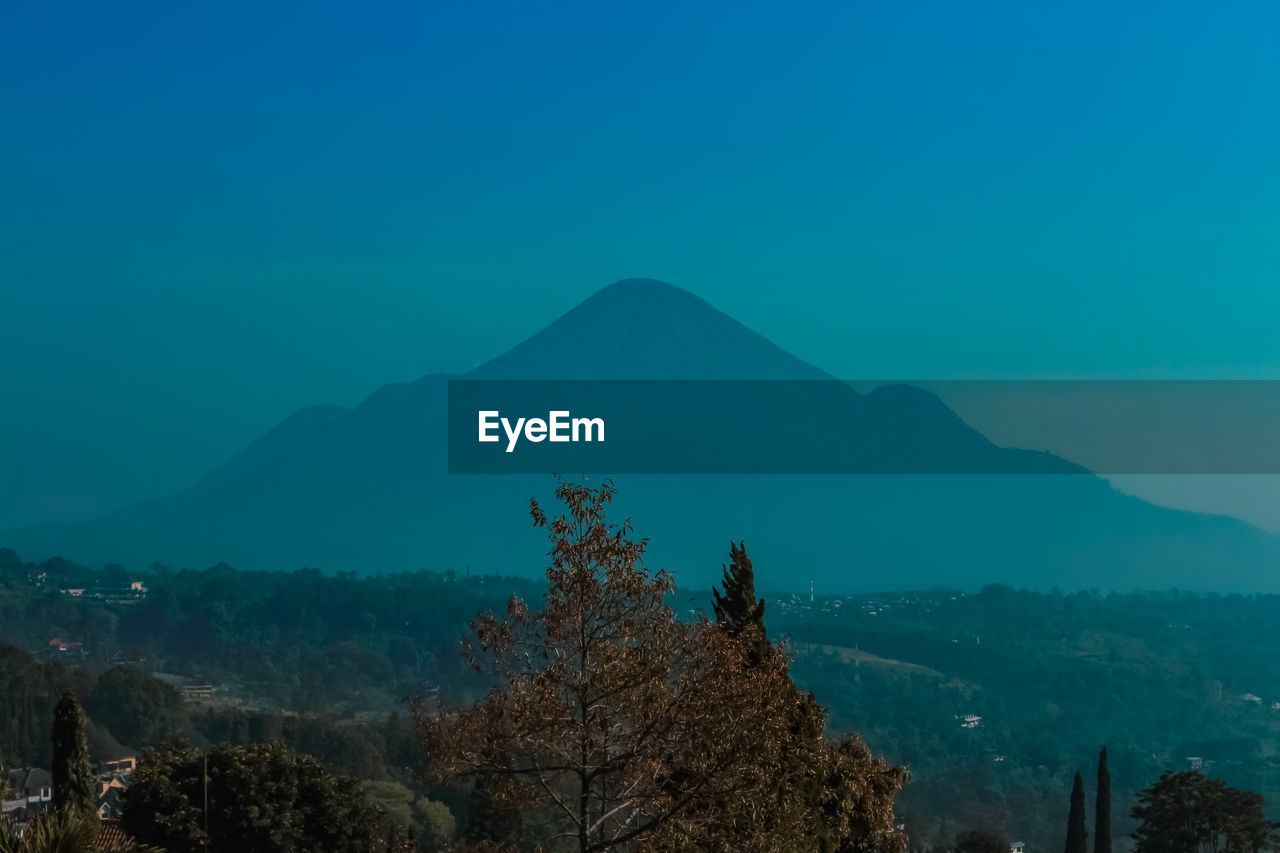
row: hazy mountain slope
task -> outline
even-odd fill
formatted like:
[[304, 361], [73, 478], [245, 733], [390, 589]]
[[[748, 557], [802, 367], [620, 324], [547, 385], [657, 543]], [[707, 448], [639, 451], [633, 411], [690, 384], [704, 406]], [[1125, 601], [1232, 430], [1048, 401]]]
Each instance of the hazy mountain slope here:
[[721, 312], [702, 299], [670, 284], [647, 279], [626, 279], [607, 286], [533, 336], [503, 354], [469, 372], [468, 379], [832, 379], [829, 374], [801, 360]]
[[[1042, 587], [1280, 589], [1278, 540], [1235, 520], [1161, 509], [1121, 495], [1093, 476], [1014, 476], [798, 477], [622, 477], [620, 510], [637, 518], [641, 532], [653, 538], [653, 561], [676, 569], [683, 583], [711, 583], [730, 539], [747, 539], [766, 588], [799, 588], [812, 579], [825, 591], [947, 584], [969, 587], [993, 581]], [[29, 559], [53, 555], [94, 563], [207, 565], [221, 560], [246, 568], [293, 569], [303, 565], [370, 571], [429, 567], [538, 573], [546, 550], [527, 518], [527, 499], [551, 491], [551, 477], [447, 477], [445, 455], [446, 376], [429, 376], [415, 382], [384, 386], [352, 410], [323, 406], [297, 413], [180, 495], [142, 504], [86, 524], [33, 528], [0, 534], [0, 541]], [[667, 284], [630, 280], [606, 288], [533, 337], [468, 375], [477, 378], [829, 378], [694, 297]], [[910, 454], [963, 469], [1076, 470], [1050, 455], [996, 448], [929, 393], [899, 385], [860, 395], [850, 389], [847, 408], [856, 439], [889, 454]]]

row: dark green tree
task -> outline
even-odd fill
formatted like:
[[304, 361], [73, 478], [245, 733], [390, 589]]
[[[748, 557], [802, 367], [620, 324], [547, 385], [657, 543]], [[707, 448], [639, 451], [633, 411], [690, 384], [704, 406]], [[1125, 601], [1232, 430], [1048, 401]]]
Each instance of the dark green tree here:
[[516, 844], [521, 832], [521, 819], [519, 811], [495, 795], [494, 786], [500, 782], [493, 774], [482, 774], [476, 778], [471, 789], [465, 840], [473, 844], [485, 842], [501, 847]]
[[187, 735], [191, 726], [190, 716], [180, 694], [172, 687], [136, 669], [120, 666], [105, 672], [86, 696], [85, 706], [95, 722], [106, 727], [120, 743], [137, 748], [153, 745]]
[[1265, 817], [1263, 797], [1259, 794], [1228, 787], [1222, 780], [1207, 779], [1196, 770], [1177, 774], [1166, 772], [1152, 787], [1141, 792], [1132, 813], [1141, 823], [1133, 835], [1137, 841], [1136, 853], [1198, 853], [1203, 850], [1254, 853], [1274, 849], [1277, 825]]
[[960, 834], [956, 839], [955, 853], [1008, 853], [1011, 847], [1010, 843], [1004, 835], [994, 830], [970, 830]]
[[451, 849], [456, 833], [456, 820], [448, 808], [441, 802], [422, 797], [418, 797], [411, 808], [414, 818], [416, 836], [419, 840], [419, 847], [425, 851]]
[[1097, 773], [1097, 786], [1095, 806], [1095, 820], [1094, 853], [1111, 853], [1112, 849], [1111, 834], [1111, 803], [1110, 778], [1107, 763], [1107, 751], [1105, 745], [1100, 752]]
[[1087, 853], [1087, 831], [1085, 809], [1085, 793], [1081, 775], [1078, 771], [1075, 776], [1071, 795], [1065, 849], [1065, 853]]
[[751, 657], [752, 663], [759, 663], [771, 650], [763, 622], [765, 607], [765, 600], [756, 598], [753, 567], [745, 549], [745, 542], [730, 543], [730, 565], [723, 568], [722, 591], [713, 587], [713, 608], [717, 623], [723, 625], [735, 636], [750, 633], [753, 641]]
[[87, 719], [75, 695], [66, 691], [55, 708], [52, 732], [53, 757], [51, 774], [53, 779], [53, 806], [64, 811], [89, 814], [94, 811], [93, 778], [87, 743]]
[[[55, 665], [38, 663], [29, 653], [0, 642], [0, 728], [0, 748], [9, 767], [38, 766], [49, 767], [52, 759], [50, 735], [54, 710], [64, 689], [77, 689], [84, 680], [80, 673], [55, 670]], [[14, 615], [24, 611], [0, 604], [0, 634], [12, 628]]]
[[339, 779], [313, 758], [274, 744], [249, 746], [220, 746], [206, 754], [187, 746], [146, 750], [123, 797], [122, 828], [140, 841], [159, 846], [172, 853], [195, 853], [207, 846], [219, 850], [250, 850], [262, 853], [291, 853], [315, 850], [330, 853], [363, 853], [388, 849], [387, 814], [375, 806], [356, 782]]
[[25, 580], [25, 565], [17, 553], [10, 548], [0, 548], [0, 583], [16, 584]]

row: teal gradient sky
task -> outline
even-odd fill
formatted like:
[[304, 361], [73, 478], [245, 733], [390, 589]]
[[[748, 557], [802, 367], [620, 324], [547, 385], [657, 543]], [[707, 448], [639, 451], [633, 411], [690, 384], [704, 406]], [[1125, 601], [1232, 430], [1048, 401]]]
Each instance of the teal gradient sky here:
[[181, 487], [295, 408], [319, 402], [354, 403], [381, 384], [470, 367], [515, 344], [608, 282], [633, 275], [664, 279], [691, 290], [799, 356], [843, 377], [1280, 377], [1276, 329], [1280, 308], [1280, 6], [1274, 2], [1123, 4], [813, 2], [809, 3], [70, 3], [10, 4], [0, 34], [0, 316], [5, 320], [0, 368], [0, 525], [81, 516]]

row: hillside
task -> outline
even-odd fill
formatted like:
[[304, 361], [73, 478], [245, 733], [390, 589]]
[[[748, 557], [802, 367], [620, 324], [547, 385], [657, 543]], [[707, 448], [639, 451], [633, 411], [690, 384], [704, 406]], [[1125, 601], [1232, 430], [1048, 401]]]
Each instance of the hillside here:
[[[1203, 759], [1210, 774], [1266, 796], [1274, 817], [1280, 801], [1280, 680], [1271, 663], [1280, 652], [1273, 626], [1280, 615], [1280, 598], [1201, 595], [1177, 592], [1118, 595], [1039, 593], [992, 585], [975, 596], [948, 590], [850, 596], [766, 595], [765, 626], [796, 653], [791, 674], [829, 710], [828, 730], [858, 732], [874, 751], [911, 768], [898, 810], [917, 846], [935, 843], [973, 826], [996, 826], [1042, 850], [1059, 847], [1071, 775], [1090, 772], [1101, 744], [1110, 750], [1119, 852], [1133, 826], [1127, 815], [1136, 794], [1168, 768], [1185, 769], [1190, 755]], [[533, 601], [543, 590], [539, 582], [507, 577], [418, 573], [359, 578], [311, 571], [256, 573], [218, 566], [200, 571], [157, 570], [134, 575], [147, 589], [139, 600], [112, 601], [95, 598], [92, 590], [124, 577], [118, 569], [92, 570], [59, 560], [25, 564], [10, 552], [0, 552], [0, 690], [11, 700], [0, 706], [0, 750], [10, 764], [47, 762], [49, 715], [61, 685], [81, 689], [94, 724], [92, 749], [99, 759], [113, 758], [179, 734], [201, 744], [277, 737], [363, 779], [411, 781], [420, 753], [405, 719], [407, 697], [426, 694], [451, 707], [468, 703], [487, 688], [459, 655], [458, 640], [475, 612], [500, 608], [513, 592]], [[186, 701], [171, 684], [206, 683], [215, 687], [212, 700]], [[708, 589], [686, 586], [676, 600], [706, 603]], [[66, 584], [86, 588], [90, 594], [73, 599], [58, 592]], [[49, 645], [51, 636], [73, 643], [65, 652]]]

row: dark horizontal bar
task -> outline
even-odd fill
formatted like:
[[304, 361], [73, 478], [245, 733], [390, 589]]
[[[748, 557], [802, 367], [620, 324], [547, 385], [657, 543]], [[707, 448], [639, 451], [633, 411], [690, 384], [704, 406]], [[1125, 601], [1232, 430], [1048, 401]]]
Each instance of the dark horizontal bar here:
[[[453, 380], [448, 389], [448, 457], [450, 474], [564, 473], [649, 474], [1227, 474], [1280, 474], [1280, 380], [918, 380], [910, 382], [850, 381], [503, 381]], [[479, 441], [482, 411], [489, 424], [488, 441]]]

